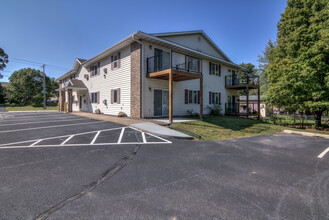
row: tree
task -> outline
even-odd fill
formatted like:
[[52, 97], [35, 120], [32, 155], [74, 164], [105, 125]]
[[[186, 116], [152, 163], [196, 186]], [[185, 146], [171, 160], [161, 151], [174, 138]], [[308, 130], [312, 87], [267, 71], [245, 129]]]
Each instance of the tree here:
[[[43, 78], [40, 71], [35, 69], [28, 68], [24, 68], [14, 72], [9, 78], [9, 83], [8, 87], [9, 97], [10, 102], [22, 105], [27, 105], [31, 104], [35, 106], [42, 106], [43, 98], [42, 94], [43, 88]], [[58, 85], [52, 77], [52, 79], [46, 76], [46, 99], [47, 99], [54, 94], [56, 88], [58, 88]]]
[[267, 69], [268, 85], [266, 96], [269, 103], [284, 107], [291, 111], [304, 110], [310, 110], [314, 115], [317, 127], [321, 127], [321, 117], [324, 111], [329, 109], [329, 33], [329, 5], [327, 0], [288, 0], [286, 10], [282, 13], [280, 21], [278, 25], [277, 46], [271, 50], [271, 55], [269, 64]]
[[267, 90], [268, 79], [267, 75], [268, 67], [271, 57], [273, 53], [273, 50], [276, 46], [277, 45], [270, 40], [269, 41], [264, 50], [262, 55], [258, 55], [258, 60], [259, 64], [258, 68], [260, 80], [260, 88], [261, 94], [265, 94]]
[[0, 103], [5, 103], [5, 99], [6, 95], [5, 87], [2, 87], [1, 82], [0, 84]]
[[[6, 66], [6, 65], [8, 62], [8, 56], [1, 47], [0, 50], [0, 71], [4, 70]], [[2, 80], [3, 76], [0, 72], [0, 80], [1, 78]]]
[[[247, 78], [252, 78], [256, 76], [258, 76], [258, 71], [255, 66], [251, 63], [241, 63], [240, 66], [243, 67], [243, 70], [240, 71], [240, 79], [244, 81], [247, 81]], [[256, 95], [257, 93], [257, 91], [255, 90], [251, 90], [250, 93], [250, 95]], [[246, 95], [246, 91], [243, 90], [239, 93], [242, 95]]]

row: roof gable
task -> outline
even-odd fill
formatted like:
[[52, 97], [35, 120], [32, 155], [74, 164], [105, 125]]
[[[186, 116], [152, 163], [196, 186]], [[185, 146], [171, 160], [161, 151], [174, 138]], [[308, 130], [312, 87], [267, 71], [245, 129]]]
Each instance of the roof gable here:
[[202, 52], [227, 61], [232, 62], [227, 56], [203, 31], [188, 31], [184, 32], [173, 32], [167, 33], [151, 34], [154, 36], [179, 44], [197, 51]]

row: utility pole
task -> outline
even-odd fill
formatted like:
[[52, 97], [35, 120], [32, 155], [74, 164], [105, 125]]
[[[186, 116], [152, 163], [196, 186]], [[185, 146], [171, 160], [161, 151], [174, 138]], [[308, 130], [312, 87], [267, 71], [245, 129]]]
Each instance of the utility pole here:
[[43, 77], [43, 96], [44, 98], [43, 109], [46, 109], [46, 92], [45, 77], [46, 77], [45, 70], [45, 64], [43, 64], [42, 68], [43, 66], [43, 75], [42, 73]]

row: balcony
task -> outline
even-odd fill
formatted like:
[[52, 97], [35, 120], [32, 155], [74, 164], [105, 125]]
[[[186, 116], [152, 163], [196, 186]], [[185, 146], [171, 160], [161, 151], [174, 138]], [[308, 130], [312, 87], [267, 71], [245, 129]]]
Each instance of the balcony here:
[[182, 81], [187, 80], [198, 79], [202, 78], [202, 60], [194, 57], [175, 52], [163, 52], [156, 56], [151, 57], [147, 58], [147, 77], [152, 78], [165, 80], [169, 80], [169, 74], [172, 73], [173, 75], [173, 81]]
[[230, 89], [247, 89], [248, 86], [248, 89], [258, 89], [259, 87], [259, 76], [248, 77], [244, 76], [236, 75], [228, 75], [230, 76], [225, 76], [225, 88]]
[[225, 103], [225, 115], [242, 116], [259, 116], [259, 110], [258, 112], [259, 107], [257, 103], [252, 103], [248, 104], [249, 108], [247, 110], [247, 105], [244, 103]]

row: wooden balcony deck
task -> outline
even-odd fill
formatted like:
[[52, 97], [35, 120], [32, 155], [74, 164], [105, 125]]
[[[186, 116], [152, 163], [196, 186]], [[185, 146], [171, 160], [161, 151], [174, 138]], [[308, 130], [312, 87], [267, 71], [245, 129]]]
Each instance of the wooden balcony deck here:
[[155, 72], [149, 73], [146, 76], [149, 78], [151, 78], [163, 80], [169, 80], [169, 76], [171, 72], [173, 75], [173, 81], [177, 81], [175, 82], [181, 81], [198, 79], [202, 78], [202, 74], [198, 73], [194, 73], [178, 70], [173, 69], [169, 68], [170, 69], [167, 69]]

